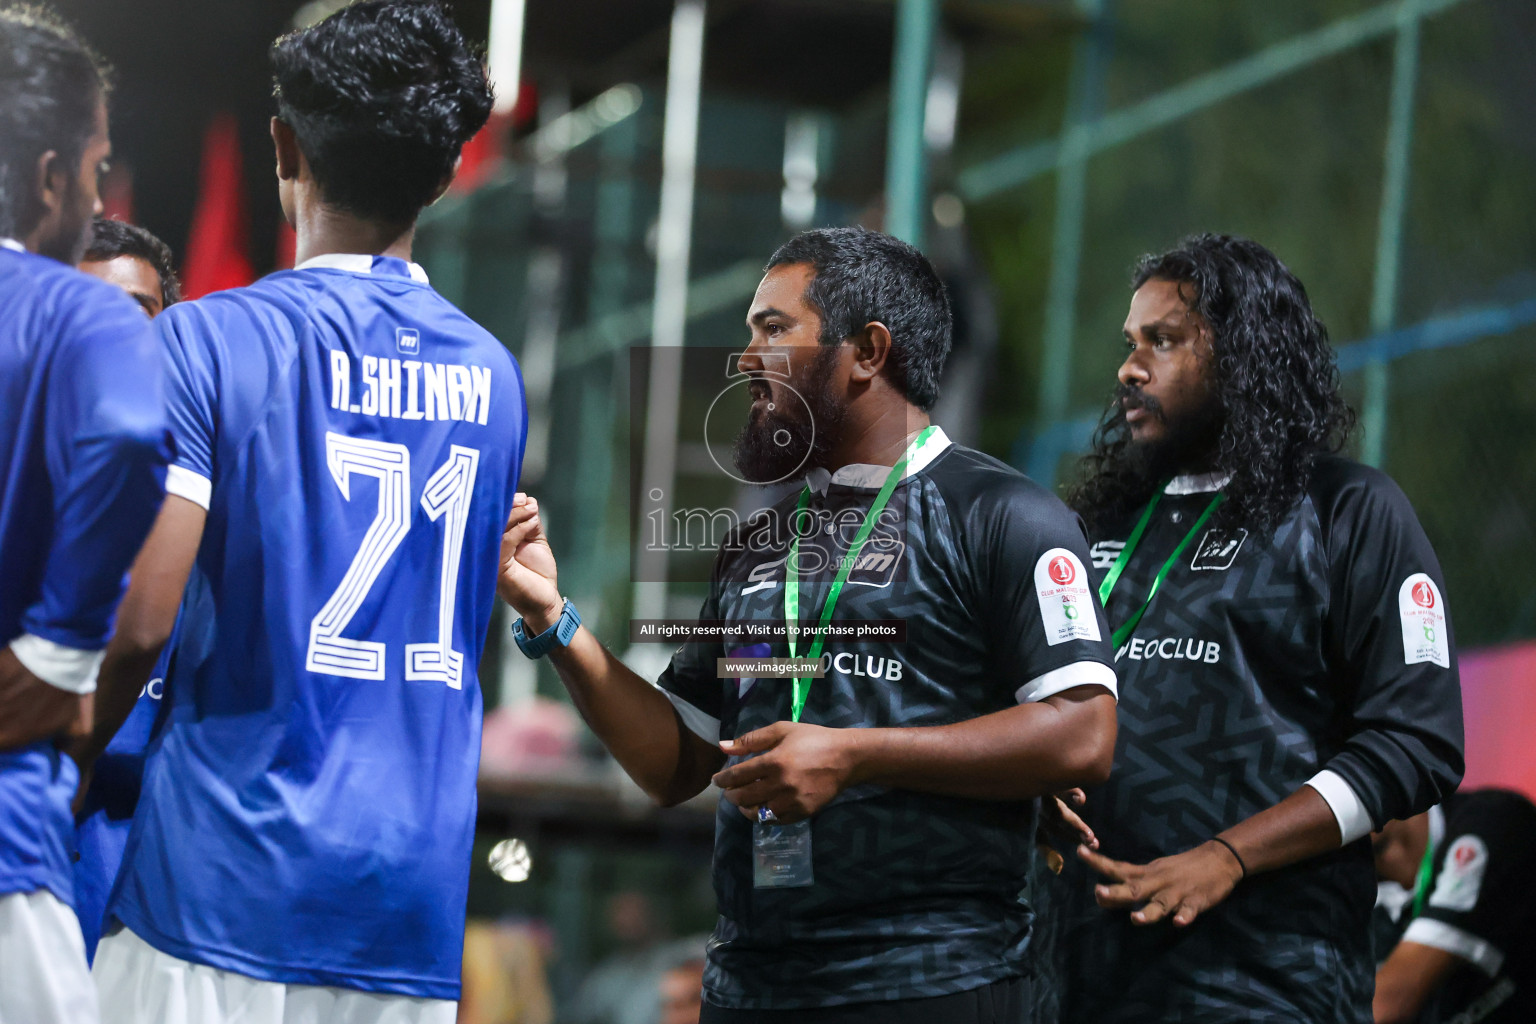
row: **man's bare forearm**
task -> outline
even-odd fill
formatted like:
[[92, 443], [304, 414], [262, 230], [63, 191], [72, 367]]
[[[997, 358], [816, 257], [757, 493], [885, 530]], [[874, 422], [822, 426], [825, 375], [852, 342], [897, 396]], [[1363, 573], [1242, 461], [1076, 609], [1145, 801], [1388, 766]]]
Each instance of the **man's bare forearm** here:
[[1315, 789], [1305, 785], [1279, 803], [1256, 814], [1221, 833], [1221, 837], [1230, 843], [1240, 857], [1248, 875], [1281, 868], [1339, 848], [1341, 840], [1338, 824], [1331, 807]]
[[624, 665], [585, 628], [580, 628], [568, 647], [554, 649], [549, 656], [580, 714], [629, 776], [651, 797], [666, 806], [682, 802], [703, 790], [724, 758], [718, 749], [704, 742], [684, 726], [668, 698], [661, 691]]
[[1027, 799], [1078, 786], [1103, 782], [1112, 764], [1116, 733], [1115, 699], [1101, 687], [1084, 687], [1052, 697], [951, 725], [925, 727], [848, 730], [856, 759], [848, 781], [852, 784], [871, 782], [893, 787], [977, 799], [1004, 800]]
[[119, 610], [116, 631], [108, 645], [98, 677], [95, 724], [91, 734], [72, 746], [70, 752], [83, 767], [88, 767], [101, 754], [132, 711], [174, 627], [177, 612], [200, 542], [207, 514], [201, 507], [177, 495], [169, 495], [130, 570], [128, 587]]

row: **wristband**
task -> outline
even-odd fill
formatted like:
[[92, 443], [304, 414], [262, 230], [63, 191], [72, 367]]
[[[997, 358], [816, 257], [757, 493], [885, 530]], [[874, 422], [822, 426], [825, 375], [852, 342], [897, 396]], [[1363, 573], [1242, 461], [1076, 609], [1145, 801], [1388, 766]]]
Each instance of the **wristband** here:
[[1219, 836], [1213, 836], [1212, 840], [1224, 846], [1231, 854], [1237, 862], [1242, 872], [1242, 878], [1239, 880], [1245, 880], [1247, 875], [1247, 871], [1245, 863], [1234, 847], [1226, 840]]
[[534, 637], [528, 637], [521, 617], [512, 624], [511, 631], [514, 639], [521, 651], [530, 659], [541, 658], [556, 646], [567, 647], [581, 624], [581, 618], [573, 603], [566, 597], [560, 616], [556, 622], [542, 633]]

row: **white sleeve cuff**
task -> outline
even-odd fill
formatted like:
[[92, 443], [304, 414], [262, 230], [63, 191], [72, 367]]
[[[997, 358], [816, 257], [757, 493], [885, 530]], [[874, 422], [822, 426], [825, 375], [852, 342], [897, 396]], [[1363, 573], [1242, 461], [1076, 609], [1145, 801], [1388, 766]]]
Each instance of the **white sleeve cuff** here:
[[1501, 968], [1505, 958], [1504, 953], [1485, 940], [1454, 926], [1438, 920], [1420, 917], [1411, 922], [1402, 939], [1445, 951], [1469, 962], [1491, 977], [1496, 976]]
[[13, 639], [9, 646], [19, 662], [31, 673], [46, 682], [65, 691], [80, 695], [93, 693], [96, 689], [98, 672], [104, 655], [102, 650], [90, 651], [67, 647], [31, 634], [24, 634]]
[[676, 709], [685, 726], [692, 732], [713, 746], [721, 740], [721, 725], [720, 721], [692, 705], [679, 696], [658, 687]]
[[206, 511], [210, 508], [212, 483], [209, 478], [183, 466], [173, 464], [167, 468], [166, 481], [166, 493], [181, 497], [198, 505]]
[[1327, 803], [1334, 814], [1341, 836], [1341, 845], [1347, 845], [1371, 833], [1375, 828], [1368, 812], [1358, 796], [1345, 779], [1330, 770], [1324, 769], [1307, 782]]
[[1081, 685], [1099, 685], [1108, 690], [1110, 694], [1118, 699], [1117, 677], [1115, 671], [1111, 666], [1095, 661], [1082, 661], [1070, 664], [1035, 677], [1016, 691], [1015, 696], [1019, 704], [1037, 702], [1055, 694]]

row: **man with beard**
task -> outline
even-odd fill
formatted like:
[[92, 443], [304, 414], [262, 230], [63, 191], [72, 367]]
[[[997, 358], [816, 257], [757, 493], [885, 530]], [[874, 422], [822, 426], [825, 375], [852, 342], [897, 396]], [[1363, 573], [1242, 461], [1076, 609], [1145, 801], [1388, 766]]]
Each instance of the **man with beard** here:
[[[700, 619], [805, 626], [905, 619], [906, 643], [798, 634], [727, 657], [726, 642], [685, 642], [654, 688], [573, 625], [533, 499], [520, 499], [503, 544], [502, 595], [524, 616], [514, 631], [529, 654], [549, 653], [579, 710], [632, 778], [662, 804], [676, 804], [715, 782], [721, 789], [713, 872], [720, 912], [704, 977], [704, 1022], [1020, 1022], [1028, 1015], [1030, 912], [1020, 895], [1031, 851], [1036, 795], [1103, 779], [1114, 734], [1114, 683], [1102, 614], [1088, 586], [1081, 525], [1056, 498], [998, 461], [951, 443], [927, 419], [950, 342], [950, 312], [943, 288], [926, 258], [902, 242], [861, 228], [802, 233], [774, 253], [747, 317], [752, 340], [738, 367], [757, 379], [736, 463], [747, 478], [768, 483], [807, 466], [804, 488], [738, 527], [721, 548]], [[770, 678], [729, 665], [740, 654], [815, 659], [817, 678]]]
[[55, 746], [62, 734], [89, 726], [97, 672], [123, 590], [123, 576], [161, 504], [166, 428], [161, 354], [144, 318], [121, 292], [73, 269], [85, 247], [97, 198], [98, 173], [109, 154], [105, 70], [69, 29], [38, 8], [0, 7], [0, 310], [0, 582], [0, 965], [0, 1020], [45, 1023], [95, 1020], [96, 1006], [72, 905], [70, 799], [78, 781], [76, 765]]
[[1407, 499], [1386, 475], [1335, 455], [1351, 425], [1325, 329], [1313, 314], [1304, 287], [1272, 253], [1249, 240], [1206, 235], [1142, 260], [1135, 274], [1119, 391], [1069, 501], [1087, 520], [1116, 652], [1122, 706], [1115, 769], [1108, 784], [1090, 792], [1083, 816], [1101, 843], [1070, 876], [1077, 911], [1066, 940], [1068, 1021], [1248, 1021], [1369, 1022], [1374, 968], [1369, 933], [1375, 885], [1368, 833], [1387, 821], [1421, 812], [1454, 789], [1463, 768], [1460, 694], [1441, 570]]

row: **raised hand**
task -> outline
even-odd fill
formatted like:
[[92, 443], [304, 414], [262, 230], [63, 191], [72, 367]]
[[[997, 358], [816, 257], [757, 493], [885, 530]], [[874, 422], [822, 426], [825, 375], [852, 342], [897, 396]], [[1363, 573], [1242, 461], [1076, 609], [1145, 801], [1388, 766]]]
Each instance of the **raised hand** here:
[[542, 526], [537, 500], [520, 492], [514, 497], [514, 506], [503, 535], [498, 578], [498, 594], [524, 618], [530, 635], [542, 632], [559, 619], [564, 604], [557, 585], [557, 566]]

